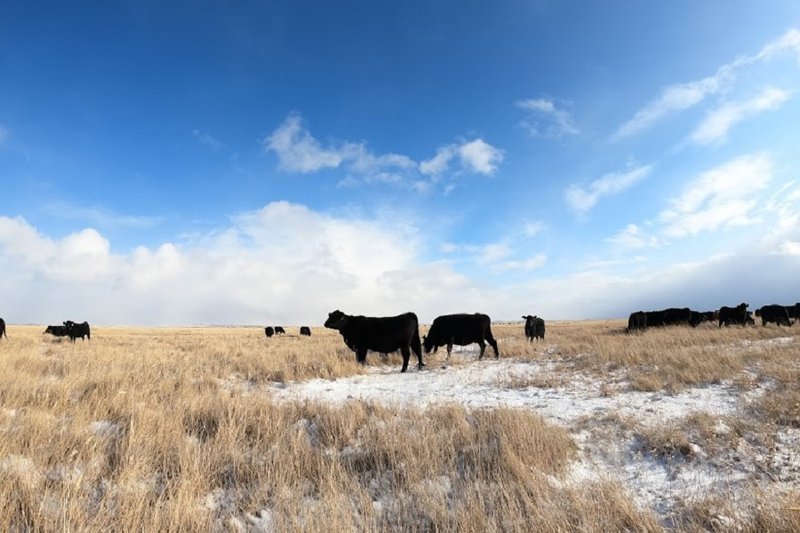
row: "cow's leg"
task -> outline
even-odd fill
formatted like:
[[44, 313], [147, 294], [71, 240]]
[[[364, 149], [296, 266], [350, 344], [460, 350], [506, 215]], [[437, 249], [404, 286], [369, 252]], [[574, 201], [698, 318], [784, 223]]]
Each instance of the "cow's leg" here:
[[490, 344], [493, 349], [495, 354], [495, 358], [499, 358], [499, 352], [497, 343], [493, 336], [487, 336], [486, 341]]
[[401, 351], [403, 358], [403, 364], [400, 372], [406, 372], [407, 370], [410, 357], [410, 349], [408, 345], [401, 346]]
[[357, 358], [357, 360], [360, 364], [365, 365], [366, 363], [367, 349], [358, 347], [356, 352]]
[[452, 348], [453, 345], [452, 342], [449, 342], [447, 345], [447, 358], [448, 360], [451, 354]]
[[485, 343], [483, 339], [479, 339], [478, 343], [480, 347], [479, 360], [483, 358], [486, 344]]

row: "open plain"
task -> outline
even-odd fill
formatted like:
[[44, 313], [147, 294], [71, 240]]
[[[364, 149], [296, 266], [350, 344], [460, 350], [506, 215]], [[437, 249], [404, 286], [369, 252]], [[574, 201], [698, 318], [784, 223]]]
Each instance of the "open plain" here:
[[426, 357], [427, 368], [400, 374], [400, 356], [370, 353], [363, 368], [336, 332], [315, 326], [311, 337], [301, 337], [296, 326], [269, 340], [257, 327], [138, 328], [93, 326], [91, 340], [72, 343], [41, 334], [45, 327], [10, 325], [0, 347], [0, 529], [11, 531], [186, 531], [352, 531], [356, 530], [535, 531], [800, 531], [800, 327], [666, 327], [626, 335], [622, 320], [548, 323], [547, 339], [528, 344], [521, 323], [492, 325], [502, 357], [477, 360], [477, 345], [456, 349], [448, 360], [443, 350]]

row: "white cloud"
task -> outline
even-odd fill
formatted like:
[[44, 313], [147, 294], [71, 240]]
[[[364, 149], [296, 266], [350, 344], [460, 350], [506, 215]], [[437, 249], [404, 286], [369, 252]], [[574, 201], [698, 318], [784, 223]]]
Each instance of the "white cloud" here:
[[212, 150], [218, 150], [223, 145], [209, 133], [194, 129], [192, 132], [193, 137], [202, 145], [206, 146]]
[[64, 202], [54, 202], [46, 205], [41, 209], [50, 216], [68, 219], [85, 221], [91, 224], [107, 227], [150, 228], [158, 225], [164, 220], [163, 217], [155, 216], [140, 216], [119, 214], [104, 208], [98, 207], [87, 207], [77, 206]]
[[727, 90], [736, 79], [740, 70], [749, 65], [771, 59], [786, 51], [795, 52], [800, 63], [800, 31], [792, 29], [782, 36], [767, 44], [755, 56], [742, 56], [718, 68], [714, 75], [698, 80], [668, 86], [661, 90], [661, 94], [638, 111], [632, 118], [621, 125], [612, 137], [612, 140], [617, 140], [637, 134], [647, 129], [664, 117], [675, 112], [686, 110], [698, 104], [710, 96], [720, 94]]
[[[347, 177], [339, 181], [339, 186], [350, 187], [362, 184], [386, 183], [405, 186], [413, 190], [428, 192], [440, 177], [450, 171], [450, 163], [454, 160], [458, 161], [462, 170], [483, 175], [493, 175], [504, 158], [503, 151], [480, 139], [440, 147], [433, 158], [418, 163], [409, 157], [401, 154], [392, 153], [377, 155], [370, 152], [364, 143], [332, 142], [324, 147], [305, 127], [300, 116], [294, 112], [270, 135], [264, 140], [265, 150], [276, 153], [281, 168], [289, 172], [312, 173], [325, 169], [345, 168], [348, 173]], [[433, 178], [427, 184], [421, 175]]]
[[492, 175], [497, 171], [498, 165], [504, 160], [504, 152], [481, 139], [477, 139], [470, 141], [466, 141], [460, 144], [452, 144], [439, 148], [433, 158], [423, 161], [419, 165], [419, 170], [422, 174], [437, 177], [449, 171], [450, 162], [454, 159], [458, 159], [462, 168], [475, 173], [486, 175]]
[[794, 241], [786, 241], [780, 245], [779, 249], [779, 253], [783, 255], [793, 256], [800, 257], [800, 242]]
[[523, 234], [527, 237], [533, 237], [537, 235], [543, 231], [547, 226], [544, 222], [540, 221], [529, 221], [524, 223], [523, 228]]
[[660, 243], [658, 238], [654, 236], [649, 236], [644, 233], [640, 227], [632, 223], [626, 226], [620, 233], [610, 238], [606, 239], [607, 242], [625, 248], [639, 249], [640, 248], [650, 248], [657, 247]]
[[633, 168], [623, 172], [615, 172], [607, 174], [589, 184], [588, 188], [583, 188], [576, 185], [570, 185], [565, 194], [566, 200], [569, 207], [579, 214], [584, 214], [593, 208], [601, 198], [619, 193], [627, 189], [648, 176], [652, 170], [652, 164]]
[[683, 193], [670, 201], [670, 207], [661, 212], [658, 219], [664, 226], [664, 233], [671, 237], [680, 237], [697, 234], [703, 231], [714, 231], [722, 227], [747, 225], [754, 223], [750, 215], [757, 205], [756, 194], [766, 188], [772, 177], [773, 172], [771, 159], [767, 154], [759, 153], [742, 156], [711, 170], [705, 172], [686, 186]]
[[748, 100], [726, 104], [711, 112], [691, 134], [690, 139], [694, 142], [700, 144], [707, 144], [715, 142], [724, 141], [730, 129], [738, 122], [762, 112], [777, 109], [792, 96], [789, 92], [774, 88], [766, 88], [758, 95]]
[[500, 262], [492, 267], [496, 271], [519, 270], [527, 271], [540, 268], [546, 264], [548, 257], [544, 254], [540, 253], [525, 259], [519, 260], [511, 260]]
[[463, 144], [458, 148], [458, 153], [461, 159], [463, 165], [480, 174], [489, 175], [496, 173], [498, 164], [502, 162], [504, 155], [503, 151], [492, 146], [481, 139], [477, 139]]
[[528, 116], [521, 121], [521, 126], [527, 130], [530, 135], [536, 137], [557, 138], [567, 135], [576, 134], [580, 131], [574, 125], [570, 113], [558, 108], [552, 100], [544, 99], [526, 99], [517, 101], [514, 105], [518, 108], [528, 112]]

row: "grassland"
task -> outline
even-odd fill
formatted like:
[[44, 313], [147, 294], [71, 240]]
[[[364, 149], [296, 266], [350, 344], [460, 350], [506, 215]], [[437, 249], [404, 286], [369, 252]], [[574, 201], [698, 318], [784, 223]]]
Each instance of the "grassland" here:
[[[632, 416], [588, 417], [571, 428], [551, 422], [532, 409], [466, 407], [455, 402], [424, 406], [395, 406], [374, 401], [277, 401], [271, 391], [317, 378], [340, 381], [355, 376], [381, 380], [359, 365], [336, 333], [315, 327], [312, 338], [300, 337], [292, 327], [287, 336], [266, 340], [260, 328], [93, 328], [93, 340], [74, 344], [42, 335], [43, 327], [9, 325], [9, 339], [0, 343], [0, 529], [12, 531], [237, 531], [357, 531], [368, 530], [521, 531], [800, 530], [800, 473], [791, 457], [780, 466], [774, 458], [787, 434], [800, 428], [800, 328], [666, 328], [627, 336], [620, 321], [550, 323], [546, 342], [527, 344], [519, 324], [493, 326], [504, 358], [547, 365], [547, 373], [511, 376], [497, 385], [512, 390], [565, 388], [576, 375], [601, 383], [602, 395], [655, 392], [668, 395], [722, 383], [750, 400], [732, 415], [696, 414], [644, 427]], [[755, 467], [735, 485], [736, 495], [714, 490], [682, 502], [665, 513], [642, 504], [630, 488], [613, 476], [589, 476], [575, 482], [575, 464], [583, 458], [586, 436], [610, 447], [616, 438], [633, 438], [638, 452], [656, 461], [732, 469], [738, 455], [751, 454]], [[369, 355], [370, 365], [386, 364], [399, 371], [400, 357]], [[446, 362], [451, 368], [484, 364], [467, 358]], [[441, 353], [429, 365], [445, 363]], [[412, 382], [414, 371], [401, 377]]]

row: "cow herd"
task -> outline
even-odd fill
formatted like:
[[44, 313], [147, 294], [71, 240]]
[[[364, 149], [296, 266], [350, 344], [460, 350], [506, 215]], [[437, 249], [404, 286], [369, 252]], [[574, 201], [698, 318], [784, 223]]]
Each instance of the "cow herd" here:
[[88, 322], [77, 323], [68, 319], [62, 323], [64, 325], [51, 325], [47, 326], [43, 334], [50, 334], [56, 337], [68, 337], [73, 343], [79, 336], [83, 341], [85, 337], [91, 340], [90, 329]]
[[[734, 307], [722, 306], [719, 310], [702, 312], [694, 311], [688, 308], [670, 308], [658, 311], [639, 311], [631, 313], [629, 317], [627, 331], [631, 332], [659, 326], [678, 325], [688, 325], [694, 328], [704, 322], [717, 322], [719, 327], [733, 325], [755, 325], [755, 320], [748, 310], [749, 304], [744, 302]], [[780, 326], [790, 326], [800, 318], [800, 302], [790, 306], [774, 305], [765, 305], [755, 311], [755, 316], [761, 318], [763, 327], [768, 323], [774, 323]]]
[[[286, 334], [284, 327], [280, 326], [266, 326], [265, 329], [265, 334], [268, 338], [272, 337], [276, 335]], [[311, 331], [308, 326], [301, 326], [300, 329], [300, 336], [311, 336]]]

